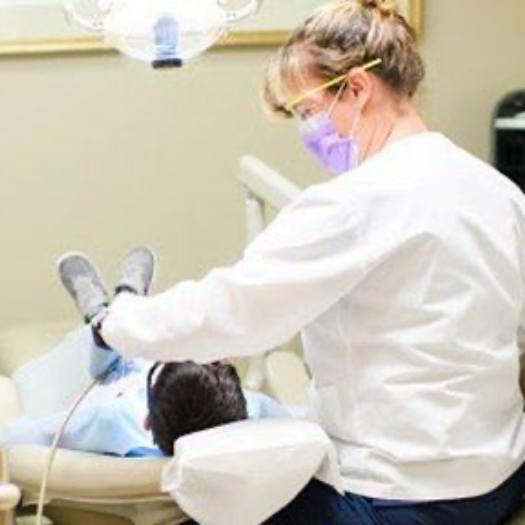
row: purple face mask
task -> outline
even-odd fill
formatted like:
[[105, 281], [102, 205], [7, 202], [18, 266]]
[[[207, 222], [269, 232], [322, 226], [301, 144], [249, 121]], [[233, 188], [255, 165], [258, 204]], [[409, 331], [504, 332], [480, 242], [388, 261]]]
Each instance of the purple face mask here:
[[322, 112], [314, 116], [303, 122], [300, 129], [300, 134], [305, 148], [310, 151], [327, 170], [335, 175], [341, 175], [357, 167], [358, 163], [358, 145], [356, 139], [352, 137], [343, 138], [339, 135], [328, 112]]

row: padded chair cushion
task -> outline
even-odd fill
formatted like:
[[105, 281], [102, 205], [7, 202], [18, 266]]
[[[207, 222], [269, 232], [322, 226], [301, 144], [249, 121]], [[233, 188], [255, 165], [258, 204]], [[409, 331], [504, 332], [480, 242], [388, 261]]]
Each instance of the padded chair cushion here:
[[242, 525], [258, 525], [291, 501], [314, 476], [342, 490], [334, 446], [324, 431], [317, 425], [303, 421], [288, 419], [269, 419], [244, 421], [192, 434], [179, 439], [176, 444], [175, 456], [163, 472], [162, 485], [185, 512], [202, 525], [231, 525], [233, 516], [242, 516]]
[[[162, 469], [167, 465], [170, 459], [124, 459], [64, 450], [58, 450], [54, 460], [47, 493], [54, 498], [62, 500], [100, 502], [115, 502], [145, 500], [161, 500], [172, 501], [168, 493], [164, 498], [160, 492], [160, 482]], [[8, 460], [11, 481], [29, 491], [35, 493], [39, 491], [42, 475], [49, 456], [49, 448], [37, 446], [16, 446], [9, 449]]]
[[286, 405], [297, 406], [308, 406], [309, 402], [309, 388], [310, 380], [304, 363], [297, 354], [291, 352], [281, 351], [275, 351], [268, 355], [266, 359], [266, 366], [267, 382], [270, 393], [282, 403]]
[[0, 375], [0, 441], [2, 438], [2, 430], [7, 424], [17, 419], [22, 413], [19, 400], [13, 381], [9, 378]]
[[[76, 330], [67, 334], [51, 350], [18, 368], [12, 377], [22, 405], [24, 416], [36, 416], [59, 412], [68, 408], [81, 391], [87, 387], [92, 381], [89, 371], [90, 348], [92, 337], [89, 327], [81, 327]], [[37, 345], [36, 339], [33, 343]]]

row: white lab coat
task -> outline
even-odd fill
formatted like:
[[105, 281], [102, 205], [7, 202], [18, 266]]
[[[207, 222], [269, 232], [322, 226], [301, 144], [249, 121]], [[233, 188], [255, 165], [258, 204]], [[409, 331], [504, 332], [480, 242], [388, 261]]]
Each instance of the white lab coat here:
[[210, 361], [224, 357], [254, 354], [279, 345], [301, 330], [306, 358], [313, 375], [313, 399], [324, 427], [336, 443], [346, 490], [370, 497], [407, 500], [440, 500], [485, 494], [509, 477], [525, 459], [525, 430], [522, 396], [519, 387], [518, 331], [524, 326], [525, 242], [525, 197], [511, 182], [437, 133], [424, 133], [392, 144], [353, 172], [308, 189], [247, 249], [241, 261], [232, 267], [214, 270], [199, 282], [185, 281], [165, 293], [147, 299], [126, 295], [117, 298], [102, 328], [105, 341], [128, 357], [144, 356], [149, 359]]

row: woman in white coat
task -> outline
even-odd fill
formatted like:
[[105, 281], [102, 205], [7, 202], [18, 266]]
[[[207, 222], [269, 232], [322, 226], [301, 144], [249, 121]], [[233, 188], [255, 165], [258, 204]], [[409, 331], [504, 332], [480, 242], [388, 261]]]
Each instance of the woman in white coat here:
[[411, 100], [425, 74], [412, 29], [392, 7], [378, 0], [338, 0], [318, 9], [293, 35], [268, 68], [264, 98], [275, 112], [298, 118], [305, 146], [337, 177], [310, 188], [286, 208], [234, 266], [213, 270], [200, 281], [182, 282], [166, 292], [149, 298], [121, 293], [98, 328], [103, 340], [127, 358], [208, 362], [228, 357], [254, 355], [279, 345], [301, 330], [306, 359], [313, 375], [314, 402], [323, 426], [336, 443], [347, 494], [343, 497], [315, 481], [269, 524], [496, 525], [518, 508], [525, 490], [525, 422], [519, 380], [520, 335], [525, 324], [525, 197], [509, 180], [441, 135], [427, 130]]

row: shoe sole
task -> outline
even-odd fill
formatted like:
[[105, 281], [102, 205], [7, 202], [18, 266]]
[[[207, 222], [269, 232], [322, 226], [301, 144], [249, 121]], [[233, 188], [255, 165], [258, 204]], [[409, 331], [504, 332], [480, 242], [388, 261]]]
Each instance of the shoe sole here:
[[55, 264], [56, 271], [59, 277], [61, 283], [65, 286], [61, 276], [61, 267], [65, 260], [74, 257], [80, 257], [88, 261], [96, 273], [97, 277], [100, 282], [105, 293], [109, 299], [109, 294], [107, 293], [107, 289], [103, 280], [102, 275], [97, 266], [84, 252], [78, 251], [69, 251], [60, 256], [57, 260]]
[[138, 246], [129, 252], [124, 258], [121, 264], [121, 268], [123, 263], [130, 254], [137, 250], [143, 249], [148, 251], [152, 255], [153, 261], [153, 268], [151, 280], [147, 290], [144, 296], [148, 295], [153, 287], [157, 276], [157, 271], [158, 257], [156, 252], [151, 248], [147, 246]]

